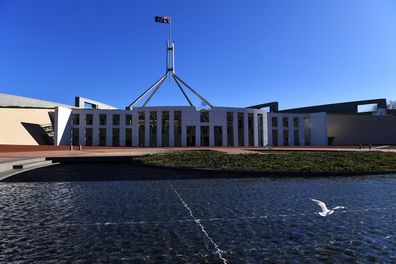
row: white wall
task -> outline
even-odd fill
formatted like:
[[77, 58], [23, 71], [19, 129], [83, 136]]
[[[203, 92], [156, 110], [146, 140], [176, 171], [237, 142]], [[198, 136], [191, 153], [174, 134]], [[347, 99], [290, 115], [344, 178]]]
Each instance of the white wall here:
[[71, 137], [70, 139], [71, 131], [71, 117], [72, 109], [67, 108], [59, 106], [55, 108], [55, 114], [54, 135], [54, 145], [70, 145], [71, 143]]

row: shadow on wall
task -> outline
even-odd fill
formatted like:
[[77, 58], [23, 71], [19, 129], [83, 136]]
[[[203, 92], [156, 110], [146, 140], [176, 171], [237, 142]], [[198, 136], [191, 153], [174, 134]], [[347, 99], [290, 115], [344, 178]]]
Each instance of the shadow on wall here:
[[51, 139], [43, 128], [38, 124], [31, 123], [21, 122], [22, 125], [26, 130], [32, 137], [37, 143], [39, 145], [51, 145], [53, 144]]

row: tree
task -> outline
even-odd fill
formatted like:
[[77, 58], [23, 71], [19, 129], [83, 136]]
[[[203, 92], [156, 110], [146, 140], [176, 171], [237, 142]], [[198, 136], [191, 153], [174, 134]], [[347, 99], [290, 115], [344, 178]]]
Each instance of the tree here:
[[396, 100], [389, 100], [387, 106], [388, 109], [396, 109]]

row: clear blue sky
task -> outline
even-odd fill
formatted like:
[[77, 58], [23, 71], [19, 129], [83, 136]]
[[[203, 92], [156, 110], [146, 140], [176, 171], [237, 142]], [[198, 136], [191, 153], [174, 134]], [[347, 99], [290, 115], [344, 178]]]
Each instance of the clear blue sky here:
[[[176, 73], [216, 106], [244, 106], [278, 100], [282, 108], [382, 97], [396, 100], [396, 0], [334, 0], [330, 1], [310, 0], [238, 0], [160, 1], [38, 0], [0, 0], [0, 92], [72, 104], [76, 95], [82, 96], [123, 108], [161, 76], [165, 70], [165, 43], [168, 33], [166, 25], [154, 23], [154, 15], [171, 15], [173, 19], [173, 34], [176, 44]], [[167, 82], [152, 102], [152, 105], [185, 105], [183, 98], [178, 91], [175, 84]]]

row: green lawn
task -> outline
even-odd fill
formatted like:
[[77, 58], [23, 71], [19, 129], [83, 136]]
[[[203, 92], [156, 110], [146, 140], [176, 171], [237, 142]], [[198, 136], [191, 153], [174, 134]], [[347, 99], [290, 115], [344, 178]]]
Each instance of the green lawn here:
[[346, 174], [351, 173], [355, 174], [396, 171], [396, 153], [374, 152], [329, 152], [299, 151], [265, 151], [255, 154], [247, 154], [233, 155], [212, 151], [180, 151], [149, 155], [144, 155], [133, 159], [143, 165], [160, 167], [177, 168], [184, 168], [207, 169], [234, 171], [252, 171], [277, 174], [281, 173], [288, 174], [303, 173], [310, 174]]

